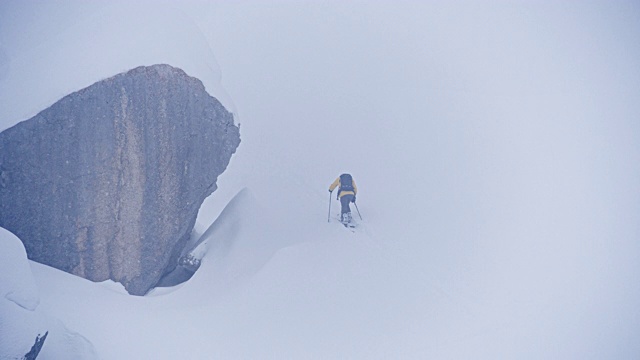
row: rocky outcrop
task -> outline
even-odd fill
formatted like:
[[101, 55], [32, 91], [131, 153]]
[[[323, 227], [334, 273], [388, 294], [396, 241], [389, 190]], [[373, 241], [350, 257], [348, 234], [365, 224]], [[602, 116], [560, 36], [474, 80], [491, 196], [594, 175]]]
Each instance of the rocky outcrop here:
[[32, 346], [30, 350], [23, 358], [25, 360], [36, 360], [48, 335], [48, 330], [42, 337], [38, 334], [35, 341], [34, 345]]
[[167, 64], [147, 67], [140, 67], [97, 83], [65, 97], [36, 116], [0, 133], [0, 225], [16, 234], [25, 245], [29, 258], [94, 281], [112, 280], [122, 283], [130, 294], [142, 295], [155, 285], [162, 275], [173, 270], [194, 225], [198, 210], [203, 200], [215, 190], [217, 177], [225, 170], [240, 141], [238, 127], [234, 125], [233, 116], [214, 98], [209, 95], [200, 81]]

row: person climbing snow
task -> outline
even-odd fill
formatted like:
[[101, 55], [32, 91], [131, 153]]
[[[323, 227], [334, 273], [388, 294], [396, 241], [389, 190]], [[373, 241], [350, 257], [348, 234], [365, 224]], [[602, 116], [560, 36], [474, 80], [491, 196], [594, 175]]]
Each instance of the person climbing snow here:
[[350, 174], [345, 173], [341, 175], [331, 184], [329, 188], [329, 192], [332, 193], [335, 188], [339, 186], [338, 191], [336, 198], [340, 200], [341, 204], [341, 215], [340, 219], [343, 224], [347, 224], [350, 223], [352, 218], [351, 213], [350, 204], [351, 202], [355, 203], [356, 201], [357, 187], [354, 180]]

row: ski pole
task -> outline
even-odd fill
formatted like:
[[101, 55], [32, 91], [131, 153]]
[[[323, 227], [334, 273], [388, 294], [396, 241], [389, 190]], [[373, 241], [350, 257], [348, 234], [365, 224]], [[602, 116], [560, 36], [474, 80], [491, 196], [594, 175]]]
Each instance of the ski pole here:
[[361, 220], [363, 220], [357, 205], [356, 202], [353, 202], [353, 203], [355, 206], [357, 210], [359, 216]]
[[329, 205], [328, 220], [328, 222], [330, 222], [331, 207], [331, 203], [332, 193], [330, 190], [329, 195], [330, 200]]

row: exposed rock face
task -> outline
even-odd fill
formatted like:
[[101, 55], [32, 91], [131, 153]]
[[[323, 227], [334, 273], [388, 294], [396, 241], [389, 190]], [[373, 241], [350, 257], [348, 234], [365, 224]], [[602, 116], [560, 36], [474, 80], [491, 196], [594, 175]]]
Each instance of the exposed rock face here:
[[234, 125], [232, 115], [214, 98], [209, 95], [200, 81], [167, 64], [147, 67], [140, 67], [97, 83], [65, 97], [36, 116], [0, 133], [0, 225], [14, 233], [24, 242], [29, 258], [94, 281], [113, 280], [122, 283], [131, 294], [142, 295], [152, 288], [164, 273], [173, 269], [193, 227], [198, 210], [203, 200], [215, 190], [217, 177], [225, 170], [240, 141], [238, 127]]
[[30, 350], [23, 358], [25, 360], [34, 360], [37, 358], [48, 335], [48, 330], [41, 338], [39, 333], [37, 337], [34, 344]]

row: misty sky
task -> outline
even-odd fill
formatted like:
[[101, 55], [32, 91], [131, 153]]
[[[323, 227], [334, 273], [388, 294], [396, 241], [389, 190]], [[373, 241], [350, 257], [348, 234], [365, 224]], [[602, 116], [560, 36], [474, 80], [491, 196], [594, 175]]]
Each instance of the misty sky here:
[[[609, 226], [637, 235], [637, 226], [630, 220], [603, 214], [625, 213], [637, 219], [639, 145], [640, 45], [640, 9], [635, 2], [593, 2], [589, 3], [523, 2], [346, 2], [223, 2], [188, 11], [209, 41], [221, 68], [222, 82], [238, 109], [244, 141], [258, 145], [250, 156], [260, 157], [260, 143], [269, 142], [269, 147], [294, 173], [303, 175], [312, 187], [321, 189], [337, 172], [352, 171], [366, 190], [400, 209], [408, 202], [415, 208], [447, 218], [453, 216], [472, 232], [484, 229], [490, 237], [496, 230], [514, 227], [513, 232], [554, 232], [550, 227], [590, 232], [587, 225], [605, 219]], [[400, 198], [394, 190], [398, 177], [409, 191]], [[275, 126], [252, 126], [258, 122]]]

